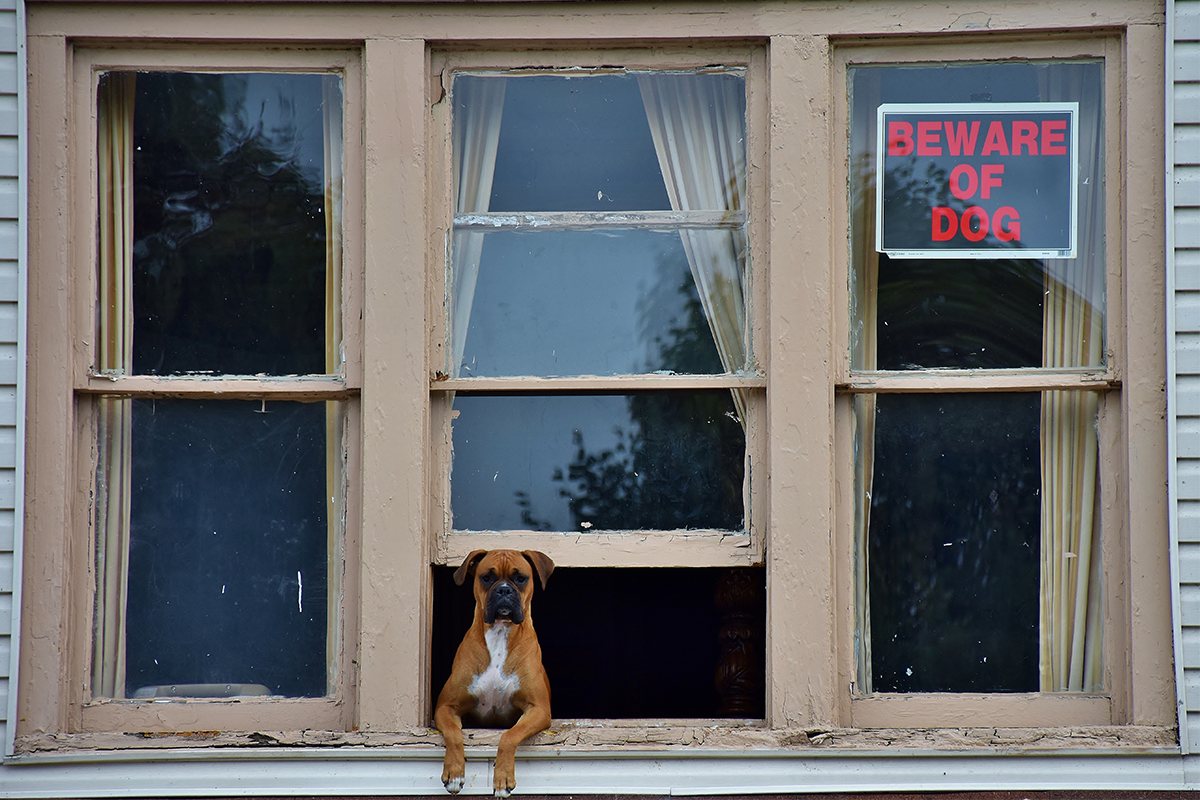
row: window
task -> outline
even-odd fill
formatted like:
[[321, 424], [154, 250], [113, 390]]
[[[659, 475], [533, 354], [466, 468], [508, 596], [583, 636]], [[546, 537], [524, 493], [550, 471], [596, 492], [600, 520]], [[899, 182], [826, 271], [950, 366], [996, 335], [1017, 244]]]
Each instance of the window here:
[[[120, 7], [30, 4], [29, 428], [18, 738], [22, 752], [101, 748], [176, 747], [245, 746], [280, 731], [285, 743], [390, 747], [382, 757], [422, 760], [439, 746], [429, 715], [472, 598], [447, 576], [474, 548], [541, 549], [559, 566], [534, 605], [563, 735], [530, 743], [534, 753], [592, 744], [602, 758], [649, 748], [763, 748], [793, 755], [827, 729], [822, 745], [939, 747], [975, 725], [1045, 729], [1045, 739], [1085, 746], [1170, 741], [1173, 712], [1162, 409], [1161, 154], [1155, 60], [1163, 44], [1152, 7], [1137, 4], [1078, 22], [1041, 10], [992, 30], [943, 32], [944, 11], [864, 3], [852, 12], [784, 3], [768, 12], [735, 3], [715, 14], [624, 13], [586, 2], [549, 13], [535, 3], [436, 7], [245, 4], [199, 18], [178, 4], [147, 2], [132, 32]], [[880, 109], [930, 143], [912, 104], [939, 105], [938, 143], [986, 142], [997, 105], [1038, 104], [1046, 114], [999, 122], [1009, 148], [1076, 146], [1076, 239], [1026, 248], [1038, 209], [981, 195], [1030, 186], [1012, 159], [935, 163], [944, 175], [894, 173], [887, 211], [902, 232], [934, 232], [954, 252], [913, 256], [913, 241], [876, 243], [873, 159]], [[1044, 637], [1042, 616], [1077, 594], [1085, 618]], [[1072, 593], [1042, 575], [1043, 553], [1075, 571]], [[1064, 683], [1043, 683], [1043, 643], [1052, 664], [1067, 664]], [[1080, 128], [1073, 140], [1058, 125], [1065, 105]], [[605, 598], [582, 631], [576, 612]]]
[[[663, 613], [617, 614], [599, 625], [633, 626], [647, 653], [614, 666], [618, 685], [631, 663], [641, 664], [645, 689], [637, 698], [556, 693], [555, 714], [571, 717], [669, 717], [762, 716], [761, 633], [753, 636], [757, 674], [737, 690], [754, 696], [736, 701], [713, 689], [722, 623], [717, 594], [733, 577], [710, 568], [760, 563], [764, 545], [761, 525], [755, 525], [752, 484], [764, 384], [751, 344], [754, 315], [761, 313], [751, 290], [746, 68], [743, 58], [724, 67], [695, 68], [530, 70], [483, 69], [452, 61], [448, 68], [453, 212], [446, 283], [444, 340], [432, 401], [441, 421], [438, 554], [451, 566], [473, 549], [505, 546], [545, 550], [579, 590], [652, 597]], [[570, 624], [539, 608], [539, 628], [552, 627], [543, 651], [548, 663], [578, 664]], [[456, 604], [449, 586], [435, 597], [436, 629], [459, 630], [438, 607]], [[762, 625], [761, 588], [749, 613]], [[435, 658], [454, 651], [435, 634]], [[688, 565], [690, 581], [662, 570]], [[682, 635], [686, 615], [696, 629]], [[543, 603], [559, 602], [550, 588]]]
[[95, 68], [98, 241], [95, 350], [75, 402], [93, 438], [95, 604], [84, 725], [110, 718], [128, 702], [180, 697], [195, 704], [292, 698], [320, 698], [316, 713], [340, 728], [335, 702], [345, 693], [345, 527], [352, 392], [347, 389], [343, 231], [345, 63], [294, 70]]
[[857, 690], [864, 697], [917, 693], [1002, 694], [1071, 692], [1105, 697], [1118, 671], [1106, 668], [1106, 553], [1115, 550], [1119, 529], [1106, 509], [1104, 470], [1115, 468], [1109, 428], [1121, 405], [1108, 308], [1117, 295], [1106, 248], [1107, 181], [1104, 62], [1099, 59], [853, 64], [846, 69], [850, 96], [851, 282], [849, 392], [853, 408]]

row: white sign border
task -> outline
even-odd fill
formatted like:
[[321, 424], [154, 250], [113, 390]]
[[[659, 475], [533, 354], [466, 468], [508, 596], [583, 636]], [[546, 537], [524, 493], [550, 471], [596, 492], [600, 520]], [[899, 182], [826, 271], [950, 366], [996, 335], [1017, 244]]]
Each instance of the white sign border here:
[[[1079, 152], [1078, 147], [1079, 102], [1032, 102], [1028, 103], [883, 103], [877, 107], [876, 167], [875, 186], [876, 202], [875, 231], [875, 251], [897, 259], [969, 259], [978, 260], [1008, 258], [1048, 258], [1069, 259], [1077, 257]], [[1070, 217], [1070, 245], [1068, 250], [1045, 250], [1012, 248], [909, 250], [884, 250], [883, 245], [883, 201], [885, 137], [884, 116], [888, 113], [951, 113], [962, 114], [981, 113], [1002, 114], [1037, 113], [1069, 113], [1071, 144]]]

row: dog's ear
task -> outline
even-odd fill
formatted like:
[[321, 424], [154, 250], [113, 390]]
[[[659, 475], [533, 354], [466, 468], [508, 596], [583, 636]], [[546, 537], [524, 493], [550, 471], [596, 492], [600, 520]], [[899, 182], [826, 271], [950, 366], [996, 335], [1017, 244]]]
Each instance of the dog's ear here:
[[551, 559], [540, 551], [527, 550], [522, 553], [530, 562], [538, 576], [543, 589], [545, 589], [547, 580], [554, 569], [554, 565]]
[[473, 575], [476, 567], [482, 558], [487, 554], [487, 550], [477, 550], [470, 553], [461, 565], [457, 569], [453, 575], [456, 585], [462, 586], [468, 575]]

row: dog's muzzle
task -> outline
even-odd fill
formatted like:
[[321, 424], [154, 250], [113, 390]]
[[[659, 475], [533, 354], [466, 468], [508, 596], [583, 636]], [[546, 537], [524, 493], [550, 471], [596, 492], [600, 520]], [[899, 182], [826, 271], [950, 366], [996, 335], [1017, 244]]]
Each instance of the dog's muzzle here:
[[524, 616], [521, 594], [509, 581], [502, 581], [491, 588], [488, 594], [483, 621], [488, 624], [493, 624], [497, 619], [508, 620], [516, 624], [522, 624]]

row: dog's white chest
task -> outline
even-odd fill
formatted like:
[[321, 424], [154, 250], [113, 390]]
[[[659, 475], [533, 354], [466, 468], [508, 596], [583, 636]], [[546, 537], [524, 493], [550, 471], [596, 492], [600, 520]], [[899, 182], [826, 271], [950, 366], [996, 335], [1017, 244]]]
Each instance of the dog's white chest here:
[[468, 688], [469, 693], [477, 700], [475, 714], [485, 720], [491, 717], [507, 717], [513, 713], [512, 698], [521, 686], [517, 674], [503, 672], [508, 653], [508, 640], [511, 627], [510, 622], [498, 622], [484, 635], [490, 658], [490, 663], [484, 671], [476, 676]]

